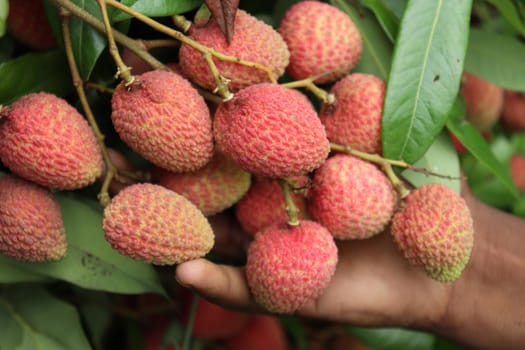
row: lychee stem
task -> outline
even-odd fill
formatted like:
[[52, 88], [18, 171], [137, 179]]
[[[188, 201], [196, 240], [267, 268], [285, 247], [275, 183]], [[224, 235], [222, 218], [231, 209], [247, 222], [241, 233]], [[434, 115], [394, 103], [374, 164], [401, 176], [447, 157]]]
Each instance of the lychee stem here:
[[102, 16], [104, 24], [106, 29], [106, 33], [109, 47], [109, 52], [113, 58], [117, 66], [117, 72], [116, 76], [121, 77], [125, 82], [125, 86], [129, 86], [134, 82], [135, 78], [131, 73], [131, 68], [126, 65], [120, 56], [119, 51], [114, 38], [113, 33], [107, 12], [106, 4], [106, 0], [97, 0]]
[[291, 82], [282, 84], [284, 86], [290, 88], [305, 88], [311, 92], [319, 99], [326, 104], [333, 104], [335, 100], [334, 94], [331, 94], [315, 85], [313, 80], [317, 79], [317, 76], [311, 77], [304, 79]]
[[285, 207], [288, 217], [288, 225], [293, 226], [297, 226], [300, 224], [298, 218], [299, 210], [293, 201], [291, 187], [289, 183], [286, 179], [278, 179], [278, 182], [282, 190], [284, 196], [285, 202]]
[[109, 203], [110, 199], [108, 189], [112, 179], [116, 173], [116, 168], [110, 158], [104, 143], [104, 136], [101, 132], [88, 102], [78, 68], [75, 60], [71, 42], [69, 21], [71, 17], [67, 9], [60, 8], [64, 46], [73, 81], [76, 91], [89, 123], [97, 139], [97, 141], [101, 149], [106, 166], [106, 176], [98, 196], [99, 201], [104, 208]]
[[193, 293], [193, 296], [190, 310], [189, 317], [184, 334], [182, 350], [189, 350], [191, 345], [191, 339], [196, 316], [197, 307], [200, 300], [199, 296], [195, 293]]
[[228, 101], [233, 98], [233, 94], [229, 91], [228, 86], [229, 80], [220, 74], [216, 66], [210, 53], [208, 52], [202, 54], [207, 63], [216, 82], [216, 88], [213, 93], [217, 93], [223, 97], [224, 101]]
[[[131, 50], [135, 54], [148, 63], [152, 68], [157, 69], [165, 68], [164, 64], [159, 61], [146, 50], [141, 40], [135, 40], [118, 31], [113, 28], [113, 36], [117, 42]], [[63, 8], [68, 10], [70, 14], [80, 19], [98, 31], [106, 34], [104, 23], [97, 18], [68, 0], [51, 0], [57, 8]]]
[[103, 93], [112, 94], [114, 91], [114, 89], [103, 85], [90, 82], [84, 82], [85, 87], [97, 90], [98, 91]]
[[192, 24], [192, 22], [186, 19], [184, 16], [180, 15], [174, 15], [173, 17], [172, 15], [172, 20], [175, 26], [179, 28], [184, 33], [186, 33], [190, 28]]
[[266, 72], [271, 82], [276, 83], [276, 79], [271, 68], [257, 63], [244, 60], [218, 52], [214, 49], [201, 44], [198, 42], [186, 36], [182, 33], [158, 22], [149, 17], [144, 15], [117, 1], [113, 0], [104, 0], [106, 4], [124, 12], [141, 21], [158, 31], [172, 37], [204, 54], [208, 53], [208, 54], [221, 60], [235, 63], [264, 71]]

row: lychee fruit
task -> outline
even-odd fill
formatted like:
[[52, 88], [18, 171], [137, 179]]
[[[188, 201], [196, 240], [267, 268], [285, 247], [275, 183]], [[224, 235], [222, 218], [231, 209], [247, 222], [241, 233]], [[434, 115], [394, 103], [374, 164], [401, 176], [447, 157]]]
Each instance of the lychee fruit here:
[[59, 204], [53, 194], [49, 189], [13, 175], [5, 175], [0, 178], [0, 253], [13, 259], [34, 262], [39, 262], [59, 260], [66, 255], [67, 245], [65, 229]]
[[[213, 303], [203, 298], [199, 298], [194, 317], [194, 321], [192, 331], [192, 335], [198, 338], [211, 340], [222, 339], [226, 339], [240, 333], [248, 324], [250, 320], [250, 314], [228, 309]], [[183, 311], [184, 324], [188, 322], [190, 309], [188, 308]], [[186, 303], [188, 306], [190, 303]]]
[[[235, 207], [235, 213], [236, 217], [243, 229], [248, 235], [253, 236], [259, 231], [270, 224], [287, 221], [288, 217], [285, 200], [282, 189], [277, 180], [265, 178], [256, 178], [252, 183], [248, 191], [237, 203]], [[299, 219], [305, 219], [308, 217], [306, 205], [306, 200], [303, 194], [292, 192], [292, 199], [299, 211], [298, 216]]]
[[320, 224], [309, 220], [301, 220], [298, 226], [291, 226], [284, 222], [271, 225], [256, 234], [254, 240], [249, 246], [245, 271], [249, 287], [256, 302], [265, 307], [268, 311], [278, 313], [293, 313], [319, 297], [328, 285], [334, 272], [338, 259], [338, 250], [333, 238], [329, 231]]
[[381, 154], [382, 150], [381, 139], [381, 128], [384, 98], [386, 86], [385, 81], [370, 74], [354, 73], [346, 76], [334, 84], [330, 91], [335, 97], [335, 102], [331, 104], [323, 104], [319, 116], [325, 127], [328, 139], [334, 143], [346, 145], [363, 152]]
[[15, 38], [23, 44], [32, 49], [39, 50], [45, 50], [57, 47], [57, 43], [45, 12], [42, 0], [9, 0], [9, 13], [6, 21], [7, 31]]
[[[284, 73], [289, 61], [289, 52], [286, 44], [278, 32], [268, 25], [242, 10], [237, 10], [234, 24], [235, 30], [230, 45], [226, 40], [215, 19], [211, 19], [205, 26], [195, 28], [189, 37], [204, 45], [213, 48], [218, 52], [244, 60], [260, 64], [271, 69], [275, 81]], [[179, 54], [180, 64], [185, 75], [194, 83], [208, 90], [215, 90], [216, 82], [203, 55], [198, 51], [186, 44], [182, 44]], [[221, 74], [230, 81], [228, 85], [231, 91], [237, 91], [250, 85], [271, 81], [267, 72], [256, 68], [242, 65], [236, 63], [213, 58], [214, 63]]]
[[311, 188], [308, 192], [308, 208], [310, 215], [328, 229], [336, 239], [346, 240], [351, 239], [365, 239], [382, 232], [390, 221], [397, 204], [397, 195], [391, 183], [384, 173], [371, 163], [350, 155], [338, 154], [330, 158], [315, 172]]
[[462, 83], [460, 91], [465, 100], [466, 114], [467, 120], [476, 128], [481, 131], [487, 131], [499, 120], [503, 105], [503, 88], [467, 72], [463, 72]]
[[254, 314], [248, 325], [239, 333], [231, 337], [224, 342], [227, 350], [244, 350], [248, 349], [253, 350], [284, 350], [289, 349], [285, 330], [279, 318], [275, 316], [259, 314]]
[[52, 94], [42, 92], [40, 93], [31, 93], [22, 97], [5, 109], [4, 119], [0, 117], [0, 158], [5, 166], [9, 168], [12, 172], [26, 179], [50, 188], [64, 190], [73, 190], [81, 188], [93, 183], [102, 173], [104, 164], [101, 150], [94, 133], [87, 122], [80, 113], [65, 100]]
[[157, 70], [138, 75], [134, 83], [128, 87], [122, 81], [116, 88], [112, 98], [112, 113], [111, 118], [116, 131], [124, 142], [147, 160], [158, 166], [174, 172], [184, 172], [197, 170], [206, 164], [211, 158], [213, 154], [213, 138], [211, 118], [206, 104], [195, 88], [186, 79], [175, 73], [167, 71]]
[[280, 23], [278, 31], [287, 43], [290, 53], [290, 62], [286, 71], [292, 78], [299, 80], [323, 74], [314, 82], [322, 84], [334, 81], [344, 76], [358, 64], [362, 51], [362, 40], [360, 32], [352, 20], [343, 12], [337, 8], [328, 4], [317, 1], [301, 1], [291, 6], [286, 12]]
[[522, 154], [514, 153], [510, 159], [509, 163], [511, 176], [516, 187], [520, 192], [525, 192], [525, 156], [521, 155]]
[[512, 131], [518, 132], [525, 131], [525, 94], [524, 92], [505, 90], [504, 93], [504, 103], [502, 112], [501, 119], [505, 127]]
[[317, 168], [326, 158], [330, 150], [330, 146], [325, 131], [311, 102], [301, 93], [278, 84], [272, 84], [264, 83], [250, 86], [238, 92], [230, 101], [221, 103], [216, 110], [214, 121], [214, 134], [218, 149], [228, 155], [244, 169], [256, 175], [274, 178], [280, 178], [305, 174]]
[[158, 185], [144, 183], [129, 186], [118, 193], [104, 210], [102, 227], [105, 232], [105, 236], [111, 246], [122, 254], [135, 259], [158, 265], [172, 265], [202, 257], [210, 251], [214, 243], [214, 236], [211, 228], [207, 220], [197, 207], [186, 198], [170, 190]]
[[392, 220], [391, 233], [395, 241], [405, 256], [411, 264], [422, 267], [431, 278], [443, 282], [452, 281], [458, 278], [469, 260], [474, 241], [474, 233], [473, 220], [469, 209], [466, 203], [460, 195], [445, 185], [431, 182], [416, 189], [406, 197], [400, 209], [394, 216]]
[[152, 169], [152, 179], [157, 183], [182, 195], [187, 198], [192, 202], [207, 216], [213, 215], [222, 211], [234, 205], [249, 189], [251, 180], [251, 175], [238, 166], [238, 165], [220, 152], [216, 152], [211, 161], [203, 167], [193, 172], [181, 173], [174, 173], [160, 168]]

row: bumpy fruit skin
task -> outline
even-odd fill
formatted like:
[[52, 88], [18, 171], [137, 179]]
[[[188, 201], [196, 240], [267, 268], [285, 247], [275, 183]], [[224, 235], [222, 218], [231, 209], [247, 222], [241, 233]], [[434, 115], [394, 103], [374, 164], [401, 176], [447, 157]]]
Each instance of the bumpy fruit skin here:
[[0, 125], [0, 158], [6, 167], [19, 176], [46, 187], [63, 190], [73, 190], [81, 188], [93, 183], [102, 173], [104, 165], [101, 150], [93, 131], [80, 113], [63, 99], [51, 94], [42, 92], [29, 94], [22, 97], [7, 108], [5, 118]]
[[66, 234], [59, 205], [52, 192], [48, 189], [13, 175], [0, 176], [0, 253], [13, 259], [34, 262], [40, 262], [58, 260], [66, 255], [67, 247]]
[[307, 303], [316, 299], [320, 296], [329, 283], [334, 272], [338, 259], [337, 247], [329, 231], [317, 222], [306, 220], [302, 220], [298, 226], [290, 226], [286, 223], [277, 223], [267, 227], [256, 234], [254, 240], [249, 246], [247, 256], [246, 273], [248, 284], [256, 302], [271, 312], [280, 313], [292, 313], [304, 307]]
[[[288, 216], [283, 192], [277, 180], [264, 178], [256, 178], [253, 182], [249, 190], [237, 203], [235, 207], [235, 215], [241, 226], [248, 235], [253, 236], [259, 231], [270, 224], [287, 221]], [[299, 193], [292, 193], [292, 199], [299, 211], [298, 216], [299, 219], [305, 219], [308, 217], [305, 197]]]
[[253, 316], [249, 324], [239, 333], [233, 336], [225, 341], [226, 348], [229, 350], [244, 350], [248, 349], [253, 350], [284, 350], [289, 349], [285, 331], [278, 317], [267, 315], [258, 314]]
[[520, 192], [525, 192], [525, 157], [521, 154], [515, 153], [517, 154], [513, 154], [509, 162], [511, 176], [515, 185]]
[[334, 81], [346, 75], [358, 62], [362, 52], [362, 40], [359, 30], [346, 14], [333, 6], [316, 1], [302, 1], [290, 7], [281, 21], [278, 31], [287, 43], [290, 53], [290, 62], [287, 68], [287, 73], [296, 80], [323, 74], [323, 76], [315, 80], [316, 83], [326, 83]]
[[350, 146], [355, 149], [369, 153], [382, 154], [381, 135], [381, 124], [384, 98], [386, 86], [385, 81], [370, 74], [354, 73], [341, 79], [329, 90], [335, 97], [335, 101], [332, 105], [323, 104], [319, 116], [326, 129], [328, 139], [332, 142]]
[[503, 123], [509, 130], [517, 132], [525, 131], [525, 93], [521, 92], [505, 90], [504, 95], [504, 104], [501, 117]]
[[481, 131], [488, 131], [499, 120], [503, 105], [503, 88], [469, 73], [465, 71], [462, 78], [462, 85], [460, 91], [464, 98], [466, 107], [467, 119], [474, 127]]
[[256, 175], [277, 178], [301, 175], [309, 172], [321, 165], [328, 155], [330, 147], [325, 131], [311, 102], [300, 92], [275, 84], [264, 83], [250, 86], [238, 92], [232, 100], [220, 104], [215, 114], [214, 123], [214, 134], [218, 149], [228, 155], [244, 169]]
[[57, 46], [52, 30], [45, 13], [42, 0], [9, 0], [9, 11], [6, 23], [8, 32], [19, 41], [32, 49], [41, 50], [50, 49]]
[[[238, 10], [235, 19], [235, 30], [229, 46], [215, 19], [211, 19], [208, 24], [202, 27], [195, 28], [190, 37], [202, 44], [213, 48], [219, 52], [248, 61], [258, 63], [272, 69], [273, 76], [276, 81], [284, 72], [289, 62], [289, 52], [286, 44], [278, 32], [268, 25], [242, 10]], [[211, 90], [216, 89], [216, 83], [207, 63], [200, 52], [183, 43], [180, 49], [179, 57], [182, 70], [190, 80], [206, 89]], [[268, 74], [262, 70], [214, 58], [215, 63], [220, 73], [225, 77], [230, 80], [229, 87], [231, 91], [237, 91], [250, 85], [270, 81]]]
[[250, 173], [246, 172], [230, 159], [219, 152], [216, 152], [211, 161], [202, 168], [194, 172], [182, 173], [175, 173], [159, 168], [152, 170], [152, 177], [155, 182], [182, 195], [187, 198], [192, 202], [203, 212], [205, 216], [210, 216], [220, 212], [232, 206], [248, 191], [251, 181]]
[[473, 221], [468, 206], [461, 196], [443, 184], [431, 183], [418, 188], [406, 197], [401, 208], [392, 218], [391, 234], [405, 256], [411, 264], [422, 267], [431, 278], [442, 282], [453, 281], [460, 276], [470, 257], [474, 241], [474, 232]]
[[175, 172], [195, 171], [205, 165], [211, 158], [213, 154], [213, 138], [211, 117], [204, 100], [186, 79], [175, 73], [160, 70], [149, 72], [136, 76], [136, 80], [131, 87], [126, 87], [123, 82], [117, 86], [112, 98], [112, 119], [115, 129], [123, 141], [135, 151], [154, 164], [162, 168]]
[[158, 265], [172, 265], [202, 257], [210, 251], [214, 243], [214, 236], [211, 228], [207, 220], [194, 204], [182, 196], [159, 185], [145, 183], [129, 186], [118, 193], [104, 210], [103, 221], [103, 228], [106, 238], [113, 248], [122, 254], [135, 259]]
[[355, 239], [365, 239], [373, 236], [381, 232], [389, 222], [397, 205], [397, 195], [391, 183], [382, 171], [373, 164], [352, 156], [343, 154], [338, 154], [328, 159], [320, 168], [316, 170], [311, 188], [308, 192], [308, 210], [313, 219], [319, 222], [329, 230], [335, 238], [344, 240]]

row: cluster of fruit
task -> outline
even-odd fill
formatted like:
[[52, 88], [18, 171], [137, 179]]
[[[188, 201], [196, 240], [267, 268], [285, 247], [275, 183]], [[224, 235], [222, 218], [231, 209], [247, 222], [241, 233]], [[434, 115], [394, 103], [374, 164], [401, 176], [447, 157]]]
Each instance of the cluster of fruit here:
[[[135, 76], [133, 82], [121, 82], [113, 92], [111, 121], [122, 141], [154, 166], [151, 183], [137, 183], [122, 189], [105, 208], [102, 225], [107, 241], [122, 254], [157, 265], [174, 265], [206, 255], [214, 246], [214, 234], [207, 217], [234, 206], [240, 225], [254, 238], [247, 251], [246, 276], [255, 299], [268, 310], [279, 313], [294, 312], [321, 294], [330, 281], [338, 260], [336, 240], [365, 239], [381, 233], [389, 224], [394, 239], [407, 259], [438, 281], [456, 280], [468, 262], [473, 244], [473, 222], [468, 208], [459, 194], [441, 184], [428, 184], [408, 192], [390, 167], [377, 167], [366, 155], [382, 155], [381, 120], [386, 82], [369, 74], [349, 73], [359, 60], [362, 49], [360, 33], [348, 16], [333, 6], [315, 1], [304, 1], [290, 7], [277, 30], [239, 9], [235, 18], [235, 33], [229, 45], [215, 20], [190, 31], [189, 37], [204, 46], [257, 65], [240, 64], [234, 60], [213, 60], [184, 42], [180, 48], [178, 70], [155, 70]], [[15, 259], [38, 261], [62, 258], [67, 252], [66, 235], [52, 190], [75, 190], [93, 183], [104, 171], [103, 153], [107, 151], [83, 117], [63, 99], [48, 93], [32, 93], [0, 110], [0, 160], [13, 173], [0, 178], [0, 252]], [[286, 72], [295, 80], [319, 84], [334, 83], [319, 112], [304, 93], [276, 81]], [[213, 92], [222, 78], [233, 94], [216, 106], [209, 106], [195, 87]]]

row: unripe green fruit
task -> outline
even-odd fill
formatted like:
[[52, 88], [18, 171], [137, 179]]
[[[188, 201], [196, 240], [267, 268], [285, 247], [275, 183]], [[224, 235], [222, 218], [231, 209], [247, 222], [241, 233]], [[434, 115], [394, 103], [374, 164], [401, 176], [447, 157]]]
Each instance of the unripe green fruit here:
[[443, 282], [452, 281], [458, 278], [469, 260], [474, 242], [474, 233], [473, 220], [467, 204], [459, 194], [443, 184], [431, 183], [418, 188], [405, 198], [402, 207], [394, 216], [392, 220], [391, 234], [406, 258], [411, 264], [422, 267], [431, 278]]
[[213, 154], [213, 140], [211, 116], [204, 100], [185, 78], [175, 73], [160, 70], [147, 72], [141, 75], [136, 76], [136, 81], [129, 87], [125, 86], [125, 82], [121, 82], [117, 87], [112, 98], [112, 113], [111, 118], [116, 131], [124, 142], [146, 159], [159, 167], [175, 172], [184, 172], [197, 170], [206, 164], [211, 158]]
[[13, 175], [5, 175], [0, 178], [0, 253], [11, 258], [24, 261], [39, 262], [58, 260], [66, 255], [67, 246], [65, 230], [59, 205], [52, 192], [48, 189]]
[[334, 272], [338, 259], [337, 246], [328, 230], [314, 221], [302, 220], [298, 226], [291, 226], [284, 222], [275, 224], [267, 227], [255, 235], [254, 241], [250, 244], [247, 255], [246, 273], [248, 284], [256, 302], [272, 312], [281, 313], [293, 313], [319, 297], [328, 285]]
[[172, 265], [202, 257], [210, 251], [214, 243], [214, 236], [211, 228], [207, 220], [194, 204], [182, 196], [161, 186], [146, 183], [132, 185], [122, 190], [111, 201], [104, 211], [103, 222], [103, 228], [106, 238], [115, 250], [129, 257], [158, 265]]
[[63, 190], [75, 190], [91, 184], [101, 175], [104, 165], [101, 150], [93, 131], [80, 113], [63, 99], [51, 94], [42, 92], [25, 95], [1, 112], [5, 116], [0, 123], [0, 158], [4, 165], [17, 175], [46, 187]]

